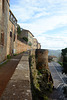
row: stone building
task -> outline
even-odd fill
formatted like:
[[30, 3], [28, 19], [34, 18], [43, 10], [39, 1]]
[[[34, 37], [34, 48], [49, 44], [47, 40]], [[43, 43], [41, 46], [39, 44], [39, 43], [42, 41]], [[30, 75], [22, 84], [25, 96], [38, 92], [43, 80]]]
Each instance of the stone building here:
[[55, 56], [48, 56], [48, 61], [51, 62], [51, 61], [58, 62], [58, 58]]
[[41, 45], [40, 44], [36, 38], [33, 38], [33, 49], [41, 49]]
[[52, 60], [55, 62], [59, 61], [57, 60], [59, 59], [55, 56], [52, 56]]
[[33, 49], [33, 39], [34, 35], [28, 30], [23, 29], [21, 34], [20, 35], [21, 38], [28, 39], [27, 43], [26, 44], [22, 43], [22, 40], [21, 43], [18, 39], [17, 41], [17, 19], [16, 18], [10, 9], [10, 6], [9, 1], [11, 0], [0, 0], [0, 62], [4, 61], [7, 57], [7, 55], [12, 55], [18, 53], [20, 53], [29, 49]]
[[33, 39], [34, 35], [28, 30], [22, 29], [22, 32], [20, 36], [22, 39], [27, 38], [28, 40], [27, 44], [32, 47], [31, 48], [32, 50], [33, 46]]
[[19, 37], [20, 37], [20, 39], [23, 43], [23, 39], [26, 38], [28, 39], [28, 42], [26, 42], [30, 47], [31, 45], [31, 49], [41, 49], [41, 45], [40, 44], [37, 40], [38, 39], [34, 38], [34, 35], [28, 30], [22, 29], [22, 32]]
[[38, 49], [41, 49], [41, 45], [42, 44], [38, 43]]
[[15, 52], [16, 54], [17, 44], [17, 19], [16, 18], [10, 9], [9, 10], [9, 18], [8, 25], [8, 29], [7, 42], [7, 56], [8, 54], [13, 55]]
[[33, 38], [33, 49], [38, 49], [38, 42], [36, 38]]
[[8, 31], [8, 27], [9, 15], [8, 17], [9, 13], [9, 0], [0, 0], [0, 62], [6, 59], [7, 53], [7, 37]]
[[5, 60], [8, 54], [13, 55], [11, 54], [15, 53], [16, 47], [17, 43], [16, 45], [17, 41], [17, 26], [16, 28], [17, 24], [17, 20], [9, 8], [10, 7], [9, 2], [11, 0], [0, 0], [0, 62]]

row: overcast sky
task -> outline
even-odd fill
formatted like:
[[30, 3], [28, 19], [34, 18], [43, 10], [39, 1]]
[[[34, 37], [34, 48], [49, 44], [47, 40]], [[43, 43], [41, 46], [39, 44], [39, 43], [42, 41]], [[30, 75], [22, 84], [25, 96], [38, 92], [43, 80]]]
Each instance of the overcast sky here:
[[57, 50], [58, 49], [62, 49], [67, 47], [67, 0], [10, 0], [10, 7], [12, 11], [18, 20], [18, 22], [22, 28], [26, 29], [31, 31], [41, 44], [42, 48], [45, 49], [53, 49]]

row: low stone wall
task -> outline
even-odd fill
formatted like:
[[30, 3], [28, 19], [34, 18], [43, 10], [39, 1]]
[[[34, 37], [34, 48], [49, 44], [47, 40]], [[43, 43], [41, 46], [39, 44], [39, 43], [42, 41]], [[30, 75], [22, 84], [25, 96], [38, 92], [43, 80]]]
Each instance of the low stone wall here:
[[18, 40], [17, 41], [17, 48], [16, 52], [17, 54], [22, 52], [25, 51], [32, 49], [31, 48], [31, 47]]

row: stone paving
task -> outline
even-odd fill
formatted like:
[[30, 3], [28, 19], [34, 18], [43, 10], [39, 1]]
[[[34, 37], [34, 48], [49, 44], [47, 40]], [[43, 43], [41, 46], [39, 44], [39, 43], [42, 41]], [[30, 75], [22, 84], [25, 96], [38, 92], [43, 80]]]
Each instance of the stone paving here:
[[30, 83], [30, 79], [29, 64], [29, 59], [28, 61], [29, 57], [27, 52], [25, 53], [24, 53], [15, 71], [8, 84], [0, 99], [1, 100], [32, 100], [31, 90]]

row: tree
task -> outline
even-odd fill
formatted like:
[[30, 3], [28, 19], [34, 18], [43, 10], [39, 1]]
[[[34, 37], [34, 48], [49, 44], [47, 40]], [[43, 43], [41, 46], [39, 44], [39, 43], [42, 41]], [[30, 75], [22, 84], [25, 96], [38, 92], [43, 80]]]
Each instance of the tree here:
[[24, 39], [27, 43], [28, 42], [28, 38], [27, 37], [23, 37], [23, 41]]
[[19, 24], [17, 24], [17, 31], [18, 35], [21, 34], [21, 28]]
[[62, 52], [63, 60], [63, 64], [64, 72], [67, 73], [67, 48], [63, 49], [62, 48]]

